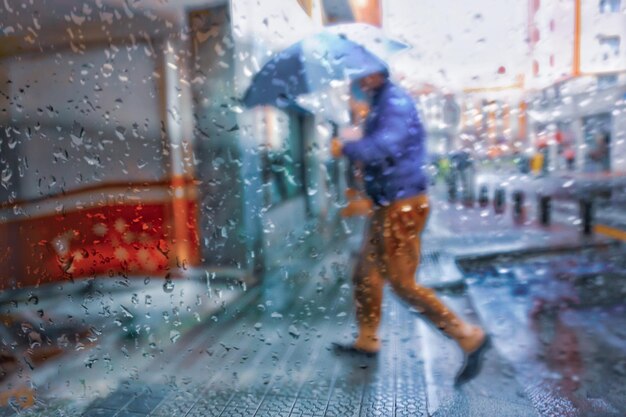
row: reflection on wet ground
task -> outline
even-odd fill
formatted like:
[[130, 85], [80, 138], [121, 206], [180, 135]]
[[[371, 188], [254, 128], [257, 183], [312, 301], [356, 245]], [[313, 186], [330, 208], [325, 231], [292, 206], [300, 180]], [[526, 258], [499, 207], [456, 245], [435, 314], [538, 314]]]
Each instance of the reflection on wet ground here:
[[518, 378], [536, 407], [545, 414], [552, 409], [560, 415], [626, 415], [626, 330], [626, 260], [623, 246], [582, 251], [515, 256], [502, 256], [486, 260], [460, 262], [468, 276], [469, 290], [483, 321], [494, 334], [498, 349], [514, 367]]

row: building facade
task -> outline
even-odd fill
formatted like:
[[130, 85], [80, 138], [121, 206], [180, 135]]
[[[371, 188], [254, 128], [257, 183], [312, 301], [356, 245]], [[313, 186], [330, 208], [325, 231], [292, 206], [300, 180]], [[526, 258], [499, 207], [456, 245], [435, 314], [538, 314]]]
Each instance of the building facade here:
[[626, 160], [624, 101], [626, 90], [626, 4], [621, 0], [595, 0], [591, 1], [571, 0], [548, 1], [530, 0], [529, 5], [529, 22], [528, 31], [530, 63], [527, 80], [530, 134], [531, 145], [545, 153], [548, 171], [566, 169], [568, 165], [582, 171], [593, 172], [623, 171]]
[[[302, 236], [341, 231], [336, 224], [343, 176], [333, 174], [326, 144], [332, 131], [315, 116], [266, 108], [245, 109], [238, 103], [255, 73], [272, 54], [319, 28], [295, 0], [259, 2], [244, 0], [199, 2], [190, 0], [169, 4], [147, 2], [130, 6], [104, 1], [93, 7], [58, 6], [51, 14], [41, 14], [37, 3], [20, 10], [8, 8], [15, 21], [0, 37], [0, 167], [0, 289], [14, 289], [86, 279], [150, 276], [169, 279], [212, 270], [248, 278], [285, 260], [284, 254], [298, 245]], [[37, 30], [31, 33], [32, 16], [40, 13]]]

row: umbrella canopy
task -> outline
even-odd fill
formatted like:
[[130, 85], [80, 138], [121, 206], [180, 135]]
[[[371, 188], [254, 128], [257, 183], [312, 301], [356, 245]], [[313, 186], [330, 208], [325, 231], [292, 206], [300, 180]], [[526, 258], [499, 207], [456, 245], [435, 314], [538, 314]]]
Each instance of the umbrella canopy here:
[[258, 105], [272, 105], [281, 108], [293, 106], [296, 98], [300, 95], [315, 92], [328, 87], [333, 80], [354, 80], [375, 73], [388, 71], [386, 64], [380, 59], [362, 46], [347, 39], [343, 36], [327, 32], [323, 32], [304, 39], [279, 53], [267, 62], [253, 78], [250, 86], [246, 92], [243, 101], [246, 106], [251, 107]]
[[384, 31], [379, 27], [364, 23], [345, 23], [328, 26], [324, 30], [345, 37], [349, 40], [362, 46], [383, 60], [388, 61], [394, 54], [410, 48], [408, 44], [399, 41], [388, 37]]

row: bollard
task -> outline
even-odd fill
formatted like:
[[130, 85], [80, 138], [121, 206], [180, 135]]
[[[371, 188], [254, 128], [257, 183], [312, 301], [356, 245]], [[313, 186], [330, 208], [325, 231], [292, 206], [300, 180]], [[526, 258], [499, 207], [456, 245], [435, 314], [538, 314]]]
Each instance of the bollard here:
[[470, 208], [474, 206], [474, 194], [472, 190], [468, 189], [469, 190], [464, 190], [463, 197], [463, 205], [466, 207]]
[[463, 193], [463, 205], [466, 207], [473, 207], [475, 200], [475, 179], [473, 170], [471, 168], [467, 168], [467, 169], [463, 171], [461, 178], [462, 179]]
[[539, 200], [539, 218], [541, 226], [549, 226], [551, 221], [551, 196], [540, 195]]
[[497, 187], [495, 191], [494, 196], [494, 209], [496, 213], [500, 214], [504, 212], [505, 210], [505, 202], [506, 198], [505, 189], [501, 187]]
[[480, 186], [479, 193], [479, 203], [480, 207], [484, 207], [483, 208], [487, 206], [489, 201], [488, 194], [488, 187], [484, 184]]
[[449, 186], [448, 193], [448, 198], [450, 202], [456, 202], [457, 198], [457, 191], [455, 187], [451, 186]]
[[520, 190], [516, 190], [513, 194], [513, 204], [514, 202], [513, 211], [513, 218], [516, 223], [520, 223], [525, 220], [524, 205], [524, 199], [525, 197], [524, 192]]
[[592, 200], [588, 199], [581, 199], [580, 202], [580, 214], [582, 226], [582, 233], [586, 236], [590, 236], [593, 231], [593, 204]]

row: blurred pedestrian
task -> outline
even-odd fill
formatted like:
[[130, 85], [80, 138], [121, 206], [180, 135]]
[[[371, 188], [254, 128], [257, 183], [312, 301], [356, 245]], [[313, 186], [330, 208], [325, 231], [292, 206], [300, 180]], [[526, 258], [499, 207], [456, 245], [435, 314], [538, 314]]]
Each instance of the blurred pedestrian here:
[[331, 143], [331, 151], [334, 157], [346, 156], [350, 161], [362, 164], [366, 191], [374, 204], [373, 211], [353, 277], [355, 286], [356, 314], [358, 325], [358, 336], [352, 345], [339, 347], [348, 350], [372, 354], [378, 352], [381, 344], [378, 335], [381, 313], [384, 281], [388, 281], [398, 296], [413, 307], [445, 334], [457, 342], [464, 354], [464, 363], [456, 378], [456, 383], [463, 383], [477, 375], [480, 369], [482, 355], [488, 346], [488, 337], [481, 327], [465, 322], [451, 310], [438, 298], [433, 290], [419, 285], [414, 280], [420, 257], [421, 237], [430, 209], [426, 191], [428, 179], [423, 170], [426, 161], [425, 132], [412, 100], [408, 94], [390, 81], [386, 72], [371, 74], [355, 82], [370, 101], [370, 111], [366, 121], [362, 139], [345, 143], [334, 138]]
[[593, 148], [589, 151], [587, 169], [588, 172], [605, 172], [610, 170], [610, 160], [609, 156], [610, 136], [604, 132], [600, 132], [595, 135], [595, 143]]
[[575, 167], [575, 161], [576, 153], [574, 149], [570, 146], [564, 151], [564, 155], [566, 163], [567, 170], [569, 171], [573, 171]]
[[537, 151], [532, 157], [530, 164], [531, 168], [531, 172], [536, 175], [540, 175], [543, 172], [544, 168], [544, 155], [541, 151]]
[[474, 180], [475, 176], [473, 159], [468, 150], [461, 150], [452, 153], [451, 158], [454, 176], [458, 181], [462, 189], [462, 195], [463, 203], [469, 206], [473, 205], [474, 197]]
[[450, 172], [450, 161], [447, 157], [447, 156], [444, 155], [439, 159], [438, 168], [439, 177], [445, 180], [447, 180], [448, 177]]
[[518, 160], [518, 167], [520, 171], [520, 173], [525, 174], [527, 174], [531, 172], [531, 157], [523, 153], [519, 155]]

